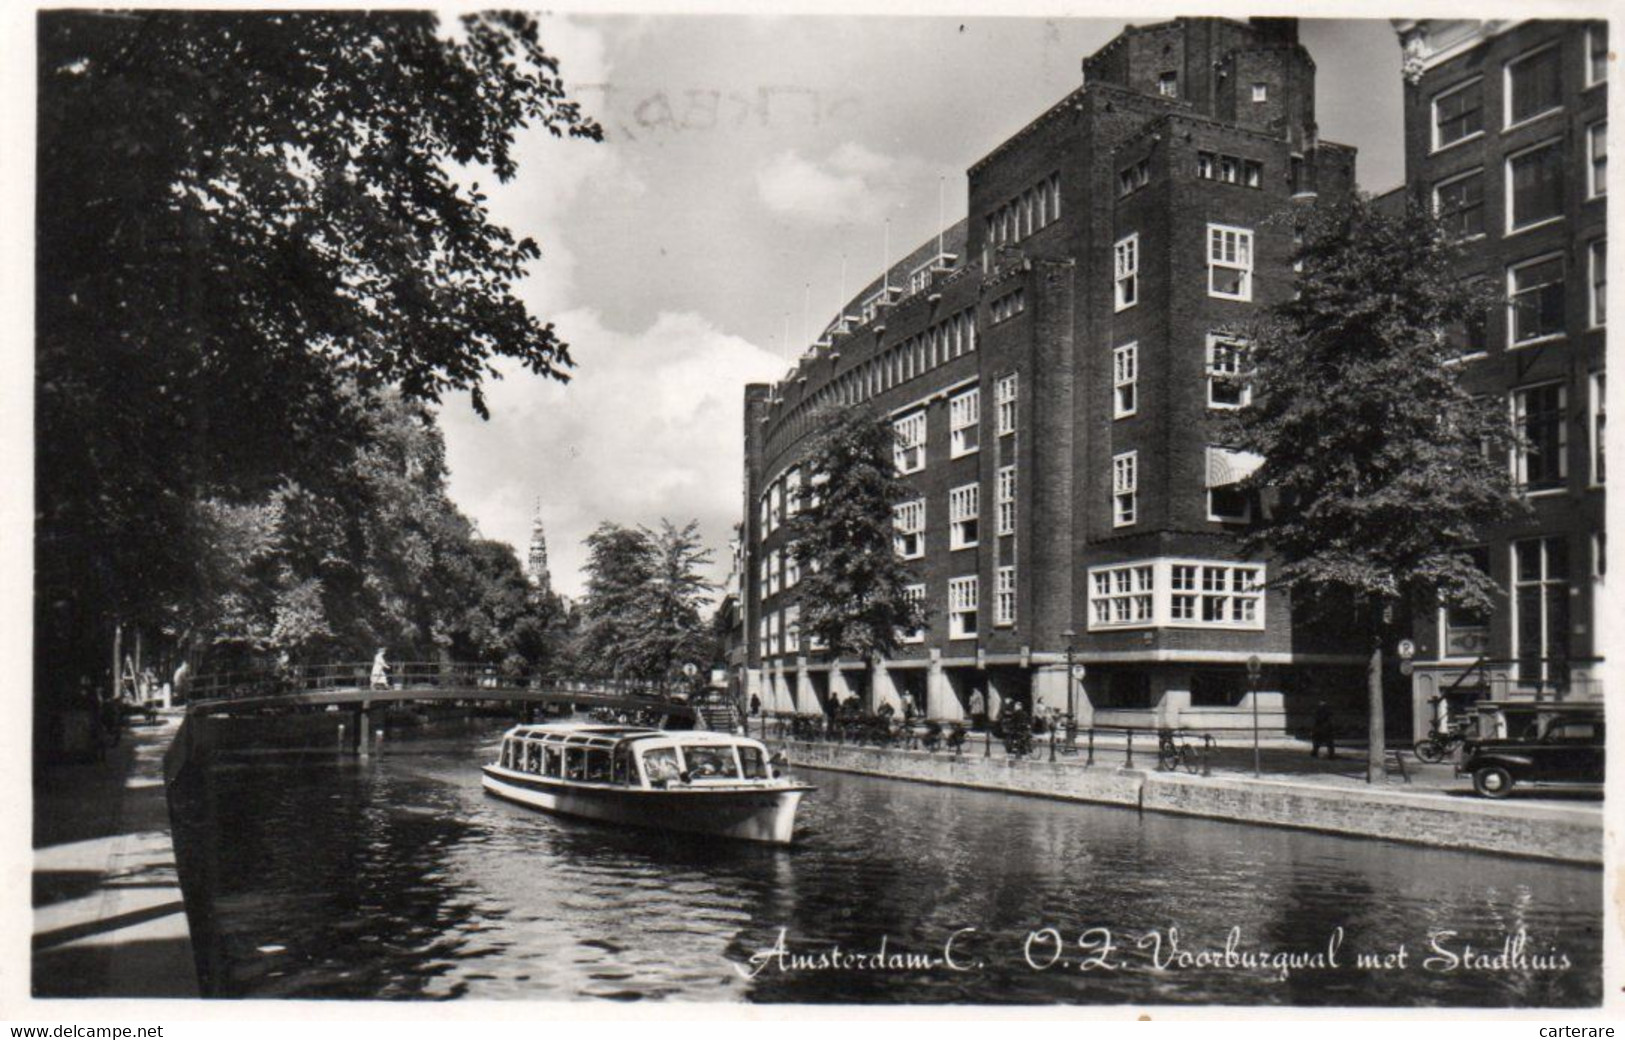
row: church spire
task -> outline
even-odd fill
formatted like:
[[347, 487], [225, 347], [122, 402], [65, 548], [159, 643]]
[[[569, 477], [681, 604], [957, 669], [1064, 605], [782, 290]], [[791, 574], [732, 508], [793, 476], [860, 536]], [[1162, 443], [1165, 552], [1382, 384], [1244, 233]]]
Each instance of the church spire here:
[[532, 585], [544, 592], [550, 592], [550, 576], [540, 497], [538, 497], [533, 521], [531, 539], [529, 547], [527, 572]]

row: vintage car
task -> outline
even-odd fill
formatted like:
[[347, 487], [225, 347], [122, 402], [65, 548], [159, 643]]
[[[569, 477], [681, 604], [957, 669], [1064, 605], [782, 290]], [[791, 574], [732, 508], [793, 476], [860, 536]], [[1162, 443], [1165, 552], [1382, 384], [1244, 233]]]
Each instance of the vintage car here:
[[1509, 736], [1470, 741], [1464, 749], [1461, 771], [1471, 776], [1475, 792], [1489, 798], [1504, 798], [1518, 785], [1568, 785], [1601, 786], [1605, 777], [1605, 727], [1601, 712], [1566, 713], [1533, 715], [1509, 728]]

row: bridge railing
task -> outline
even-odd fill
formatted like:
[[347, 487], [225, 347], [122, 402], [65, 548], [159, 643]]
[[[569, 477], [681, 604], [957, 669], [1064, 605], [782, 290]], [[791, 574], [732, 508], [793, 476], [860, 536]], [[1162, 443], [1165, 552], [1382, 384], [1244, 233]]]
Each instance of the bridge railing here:
[[184, 694], [189, 701], [234, 700], [348, 690], [380, 690], [441, 689], [469, 691], [470, 699], [477, 699], [480, 691], [539, 690], [664, 698], [656, 684], [641, 680], [607, 679], [560, 680], [508, 675], [497, 665], [473, 662], [415, 661], [389, 662], [385, 673], [375, 682], [371, 661], [314, 664], [198, 674], [188, 682]]

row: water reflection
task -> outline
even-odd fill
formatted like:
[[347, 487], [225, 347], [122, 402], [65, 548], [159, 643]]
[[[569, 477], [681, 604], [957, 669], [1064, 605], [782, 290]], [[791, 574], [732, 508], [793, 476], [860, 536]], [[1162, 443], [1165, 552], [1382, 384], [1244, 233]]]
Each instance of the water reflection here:
[[[494, 729], [394, 742], [369, 764], [323, 756], [253, 757], [223, 763], [191, 797], [204, 823], [182, 834], [183, 868], [205, 878], [221, 992], [239, 996], [1036, 1003], [1199, 1002], [1329, 1004], [1586, 1005], [1600, 1000], [1599, 871], [974, 792], [822, 773], [800, 819], [809, 836], [790, 851], [631, 831], [555, 819], [483, 795], [475, 765], [492, 754]], [[1346, 963], [1359, 951], [1410, 950], [1410, 971], [1152, 970], [1132, 937], [1176, 928], [1188, 949], [1220, 949], [1233, 926], [1248, 950], [1320, 950], [1340, 925]], [[1521, 928], [1542, 952], [1558, 945], [1574, 963], [1569, 971], [1426, 972], [1417, 967], [1434, 930], [1495, 949]], [[781, 971], [771, 962], [749, 980], [742, 969], [784, 936], [795, 952], [856, 951], [941, 955], [946, 939], [966, 927], [956, 952], [978, 969]], [[1124, 950], [1116, 972], [1080, 972], [1076, 939], [1091, 927], [1107, 927]], [[1028, 935], [1046, 927], [1068, 944], [1055, 966], [1035, 971], [1023, 953]]]

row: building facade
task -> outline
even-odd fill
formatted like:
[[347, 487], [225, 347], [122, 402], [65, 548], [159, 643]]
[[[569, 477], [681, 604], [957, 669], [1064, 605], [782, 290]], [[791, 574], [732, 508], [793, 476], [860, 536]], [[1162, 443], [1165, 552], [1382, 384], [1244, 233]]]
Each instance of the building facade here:
[[1420, 732], [1442, 697], [1457, 708], [1476, 700], [1601, 700], [1604, 641], [1599, 629], [1606, 568], [1605, 491], [1606, 164], [1608, 41], [1605, 21], [1395, 21], [1405, 60], [1404, 124], [1407, 189], [1433, 206], [1454, 232], [1471, 243], [1461, 276], [1499, 286], [1506, 301], [1460, 337], [1465, 381], [1475, 392], [1502, 400], [1524, 443], [1507, 462], [1531, 510], [1527, 518], [1489, 533], [1478, 559], [1506, 593], [1498, 609], [1486, 616], [1441, 610], [1417, 626], [1412, 708]]
[[[1290, 19], [1201, 19], [1130, 28], [1083, 62], [1083, 84], [968, 169], [968, 217], [891, 266], [854, 298], [778, 384], [746, 387], [742, 613], [749, 619], [747, 679], [770, 709], [810, 712], [855, 695], [872, 708], [908, 693], [933, 718], [962, 718], [973, 698], [1077, 709], [1081, 724], [1186, 725], [1205, 729], [1250, 728], [1255, 697], [1265, 729], [1301, 729], [1317, 700], [1342, 689], [1360, 703], [1359, 651], [1296, 620], [1286, 596], [1266, 588], [1268, 560], [1242, 558], [1238, 538], [1260, 505], [1235, 487], [1260, 461], [1224, 448], [1217, 420], [1247, 401], [1235, 330], [1260, 308], [1291, 296], [1292, 221], [1272, 219], [1307, 200], [1354, 190], [1354, 150], [1318, 139], [1313, 64]], [[900, 436], [896, 465], [917, 494], [896, 511], [897, 551], [909, 562], [931, 622], [887, 662], [834, 661], [803, 638], [785, 522], [794, 507], [809, 439], [821, 411], [853, 406], [889, 416]], [[1260, 691], [1251, 691], [1244, 662], [1255, 655], [1265, 664]]]

